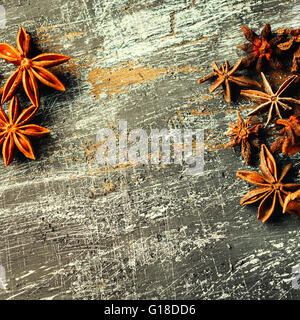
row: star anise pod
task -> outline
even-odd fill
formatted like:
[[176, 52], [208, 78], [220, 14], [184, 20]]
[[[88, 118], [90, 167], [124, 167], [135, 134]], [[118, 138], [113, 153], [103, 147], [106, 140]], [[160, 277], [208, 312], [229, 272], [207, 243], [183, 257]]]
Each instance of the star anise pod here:
[[239, 110], [237, 113], [237, 123], [230, 124], [231, 130], [226, 133], [227, 136], [232, 137], [231, 141], [226, 145], [226, 148], [234, 147], [240, 144], [241, 148], [241, 152], [245, 162], [248, 165], [251, 161], [251, 146], [259, 147], [261, 143], [258, 138], [259, 132], [263, 125], [261, 124], [253, 124], [252, 118], [248, 118], [245, 122], [241, 116]]
[[258, 82], [251, 79], [245, 76], [241, 75], [234, 75], [235, 73], [241, 65], [241, 59], [231, 69], [228, 61], [226, 60], [224, 64], [223, 62], [220, 68], [219, 68], [215, 61], [211, 64], [214, 71], [206, 76], [198, 80], [199, 85], [200, 84], [209, 79], [213, 77], [217, 77], [216, 81], [210, 86], [209, 92], [211, 93], [215, 91], [218, 87], [222, 85], [225, 89], [224, 97], [227, 103], [231, 103], [231, 91], [230, 82], [234, 83], [240, 86], [248, 87], [251, 86], [255, 86], [259, 87], [261, 86]]
[[281, 30], [277, 30], [277, 33], [281, 35], [287, 35], [290, 37], [288, 41], [281, 43], [277, 45], [280, 50], [285, 51], [289, 50], [293, 47], [295, 47], [294, 53], [293, 56], [293, 64], [291, 70], [291, 72], [296, 72], [299, 70], [300, 62], [300, 29], [279, 29]]
[[56, 66], [70, 59], [70, 57], [55, 53], [44, 53], [32, 58], [28, 58], [30, 47], [30, 36], [22, 26], [18, 32], [17, 41], [17, 48], [16, 48], [9, 44], [5, 43], [0, 43], [0, 58], [18, 66], [17, 70], [8, 78], [1, 91], [2, 93], [2, 97], [1, 104], [2, 104], [9, 100], [14, 96], [19, 85], [22, 82], [25, 91], [32, 104], [38, 107], [39, 105], [39, 99], [38, 86], [36, 80], [37, 79], [47, 86], [49, 86], [57, 90], [65, 91], [64, 85], [49, 71], [44, 67]]
[[277, 171], [277, 166], [274, 157], [264, 144], [261, 146], [260, 157], [260, 167], [261, 173], [250, 171], [237, 171], [236, 176], [250, 183], [259, 186], [249, 191], [241, 200], [239, 204], [243, 205], [250, 204], [260, 201], [257, 219], [263, 223], [267, 221], [273, 213], [277, 202], [283, 207], [286, 196], [291, 192], [300, 189], [300, 185], [292, 183], [283, 183], [282, 181], [293, 165], [289, 164], [283, 168], [281, 175], [278, 180]]
[[277, 45], [281, 40], [281, 36], [272, 37], [271, 27], [270, 24], [266, 24], [262, 31], [260, 37], [252, 30], [246, 26], [242, 26], [241, 28], [246, 38], [250, 43], [243, 44], [236, 47], [244, 51], [248, 54], [242, 61], [245, 68], [248, 68], [250, 65], [255, 64], [257, 72], [261, 72], [263, 64], [267, 63], [274, 69], [282, 69], [282, 63], [278, 60], [278, 56], [281, 52]]
[[279, 136], [273, 143], [270, 148], [271, 152], [282, 152], [283, 154], [292, 155], [300, 151], [300, 116], [293, 115], [286, 119], [279, 119], [275, 121], [276, 127], [280, 130], [278, 134]]
[[258, 91], [254, 90], [241, 90], [241, 95], [249, 98], [252, 100], [262, 102], [262, 103], [247, 115], [250, 116], [257, 113], [262, 111], [267, 108], [269, 108], [268, 116], [266, 126], [270, 123], [272, 116], [273, 110], [274, 108], [279, 118], [282, 118], [279, 107], [281, 107], [285, 110], [291, 110], [292, 108], [288, 105], [286, 103], [296, 104], [300, 105], [300, 101], [289, 97], [283, 97], [281, 96], [288, 87], [296, 80], [297, 76], [295, 74], [286, 80], [284, 82], [274, 94], [270, 84], [267, 80], [263, 72], [261, 72], [265, 92]]
[[50, 133], [50, 130], [40, 126], [33, 124], [28, 124], [31, 120], [35, 114], [37, 110], [37, 106], [32, 106], [23, 110], [19, 116], [19, 101], [17, 97], [18, 96], [14, 96], [9, 103], [8, 108], [8, 119], [2, 107], [0, 107], [0, 146], [2, 146], [2, 152], [4, 160], [5, 166], [9, 165], [13, 159], [14, 156], [15, 146], [28, 158], [36, 160], [31, 143], [27, 136], [40, 137], [46, 134]]

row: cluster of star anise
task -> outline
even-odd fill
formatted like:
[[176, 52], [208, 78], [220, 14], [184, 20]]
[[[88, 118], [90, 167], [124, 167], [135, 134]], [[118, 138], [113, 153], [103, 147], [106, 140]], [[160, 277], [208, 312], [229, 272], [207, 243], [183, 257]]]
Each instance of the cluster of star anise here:
[[[247, 53], [246, 57], [240, 60], [231, 68], [227, 60], [219, 68], [216, 62], [212, 63], [213, 72], [199, 80], [199, 84], [213, 77], [217, 78], [210, 88], [210, 93], [214, 92], [218, 87], [223, 86], [225, 101], [231, 104], [231, 84], [235, 84], [241, 87], [262, 87], [264, 91], [254, 90], [241, 90], [239, 94], [258, 103], [248, 115], [245, 121], [237, 111], [237, 122], [230, 125], [230, 129], [226, 134], [233, 139], [227, 144], [226, 148], [240, 146], [242, 155], [246, 164], [250, 165], [252, 158], [252, 147], [260, 148], [260, 167], [261, 173], [250, 171], [237, 171], [237, 177], [258, 186], [247, 193], [240, 201], [241, 205], [249, 204], [260, 201], [257, 219], [263, 222], [267, 221], [275, 210], [276, 205], [281, 205], [283, 213], [287, 212], [300, 217], [300, 184], [282, 182], [293, 165], [290, 164], [283, 168], [281, 175], [277, 177], [277, 166], [272, 153], [280, 152], [287, 155], [292, 155], [300, 151], [300, 116], [296, 109], [300, 107], [300, 100], [285, 96], [287, 90], [295, 81], [299, 77], [295, 74], [284, 80], [277, 91], [273, 91], [272, 87], [262, 71], [266, 66], [276, 70], [283, 70], [286, 63], [283, 62], [284, 56], [293, 55], [291, 72], [300, 72], [300, 29], [279, 29], [274, 35], [271, 31], [270, 24], [266, 24], [259, 36], [249, 28], [245, 26], [240, 27], [249, 43], [237, 47]], [[278, 136], [268, 149], [263, 139], [265, 128], [272, 123], [275, 114], [278, 118], [273, 122], [278, 132]], [[238, 70], [254, 68], [260, 75], [262, 79], [262, 84], [244, 75], [237, 74]], [[254, 120], [254, 115], [265, 114], [267, 115], [265, 124]], [[293, 110], [287, 119], [283, 119], [282, 114], [286, 115]]]
[[[0, 90], [1, 99], [0, 114], [0, 146], [2, 150], [5, 166], [9, 165], [13, 159], [16, 149], [23, 153], [28, 158], [35, 159], [35, 157], [31, 142], [28, 137], [41, 137], [49, 133], [49, 129], [30, 123], [39, 108], [39, 93], [37, 79], [45, 85], [61, 91], [65, 91], [65, 87], [46, 67], [56, 66], [70, 59], [70, 57], [55, 53], [46, 53], [40, 54], [32, 58], [30, 57], [31, 41], [31, 37], [22, 26], [17, 34], [17, 48], [7, 43], [0, 43], [0, 57], [8, 62], [17, 66], [17, 68], [7, 80], [4, 85]], [[32, 104], [30, 107], [20, 110], [20, 104], [16, 93], [22, 84], [25, 92]], [[8, 117], [2, 107], [2, 105], [9, 100], [8, 107]]]

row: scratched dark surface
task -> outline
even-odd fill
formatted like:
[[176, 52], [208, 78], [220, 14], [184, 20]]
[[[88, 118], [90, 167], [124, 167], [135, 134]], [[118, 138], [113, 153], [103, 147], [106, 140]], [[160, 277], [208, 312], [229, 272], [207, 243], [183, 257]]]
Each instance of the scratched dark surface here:
[[[239, 26], [246, 24], [259, 32], [267, 21], [274, 28], [293, 27], [300, 14], [299, 1], [189, 0], [126, 1], [122, 0], [79, 0], [75, 1], [51, 0], [31, 1], [11, 0], [2, 2], [6, 15], [6, 25], [0, 29], [1, 41], [13, 44], [20, 24], [32, 34], [35, 52], [57, 52], [72, 56], [71, 62], [51, 69], [67, 86], [67, 91], [62, 93], [41, 86], [41, 106], [35, 122], [52, 130], [51, 136], [35, 142], [37, 161], [28, 160], [19, 155], [8, 168], [0, 164], [0, 263], [6, 270], [6, 290], [0, 290], [0, 299], [300, 299], [300, 291], [292, 288], [292, 267], [300, 263], [299, 250], [299, 234], [300, 220], [292, 216], [279, 214], [264, 225], [256, 220], [257, 206], [240, 207], [239, 200], [250, 188], [245, 182], [235, 179], [235, 170], [245, 169], [239, 153], [222, 148], [228, 140], [224, 135], [229, 122], [236, 120], [236, 110], [241, 109], [244, 117], [252, 104], [240, 99], [228, 106], [219, 94], [208, 95], [209, 82], [198, 86], [197, 80], [208, 72], [212, 60], [221, 63], [225, 57], [233, 64], [239, 57], [236, 45], [246, 42]], [[137, 165], [101, 166], [96, 160], [96, 132], [102, 128], [117, 128], [120, 120], [128, 121], [128, 129], [177, 128], [205, 129], [205, 166], [202, 175], [188, 176], [184, 174], [184, 165]], [[2, 82], [9, 76], [14, 67], [1, 60], [0, 67]], [[30, 106], [25, 95], [20, 94], [22, 106]], [[277, 157], [280, 166], [290, 159]], [[300, 156], [296, 155], [290, 158], [297, 164]], [[299, 182], [296, 168], [292, 177]], [[275, 88], [282, 80], [273, 82]]]

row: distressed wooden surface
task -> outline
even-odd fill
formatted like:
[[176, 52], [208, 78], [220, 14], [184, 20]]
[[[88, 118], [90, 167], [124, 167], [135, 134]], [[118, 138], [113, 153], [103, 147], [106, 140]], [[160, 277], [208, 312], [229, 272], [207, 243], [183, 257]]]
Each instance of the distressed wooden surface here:
[[[199, 86], [196, 81], [209, 71], [211, 60], [222, 62], [225, 57], [233, 63], [239, 57], [236, 45], [246, 42], [239, 26], [245, 24], [258, 31], [269, 21], [273, 28], [292, 27], [297, 17], [294, 11], [298, 1], [252, 0], [206, 0], [167, 0], [141, 1], [109, 0], [45, 1], [10, 0], [2, 2], [6, 12], [6, 28], [0, 30], [1, 41], [14, 44], [19, 25], [23, 25], [32, 35], [36, 52], [57, 52], [73, 56], [70, 62], [52, 69], [67, 86], [67, 92], [61, 93], [41, 86], [41, 106], [36, 123], [53, 130], [50, 136], [35, 143], [37, 161], [28, 160], [19, 155], [8, 169], [0, 165], [0, 264], [6, 268], [7, 290], [0, 290], [0, 299], [300, 299], [300, 290], [291, 289], [292, 267], [299, 263], [299, 233], [300, 219], [288, 215], [276, 217], [264, 225], [256, 220], [256, 206], [240, 208], [239, 199], [247, 192], [249, 185], [235, 178], [235, 171], [245, 167], [239, 154], [222, 148], [228, 140], [224, 136], [228, 123], [234, 121], [239, 108], [244, 116], [252, 104], [241, 99], [228, 106], [219, 94], [208, 95], [209, 82]], [[128, 129], [142, 128], [148, 131], [152, 128], [204, 128], [206, 138], [205, 169], [202, 175], [188, 176], [183, 174], [184, 167], [177, 165], [125, 165], [108, 168], [100, 165], [95, 158], [97, 148], [96, 133], [101, 128], [117, 128], [119, 120], [128, 120]], [[0, 70], [3, 79], [7, 78], [14, 67], [1, 61]], [[24, 94], [20, 96], [24, 107], [29, 104]], [[299, 164], [299, 155], [294, 155], [292, 160]], [[279, 164], [290, 161], [286, 156]]]

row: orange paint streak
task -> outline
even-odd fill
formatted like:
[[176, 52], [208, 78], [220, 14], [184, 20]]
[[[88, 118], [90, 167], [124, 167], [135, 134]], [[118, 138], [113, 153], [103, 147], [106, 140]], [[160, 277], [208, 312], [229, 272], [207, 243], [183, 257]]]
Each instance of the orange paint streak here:
[[212, 110], [198, 111], [195, 109], [190, 110], [190, 114], [192, 115], [203, 116], [212, 114], [225, 113], [229, 113], [246, 110], [251, 109], [252, 109], [252, 106], [247, 106], [237, 109], [229, 109], [223, 110], [225, 109], [216, 110]]
[[109, 97], [116, 96], [128, 92], [131, 86], [153, 81], [167, 75], [181, 72], [188, 73], [195, 71], [199, 71], [199, 68], [188, 66], [178, 68], [174, 66], [168, 67], [154, 68], [147, 66], [138, 65], [134, 62], [129, 64], [125, 63], [119, 66], [108, 68], [94, 68], [89, 73], [89, 81], [93, 87], [91, 93], [95, 98], [95, 100], [99, 99], [100, 93], [106, 92]]

